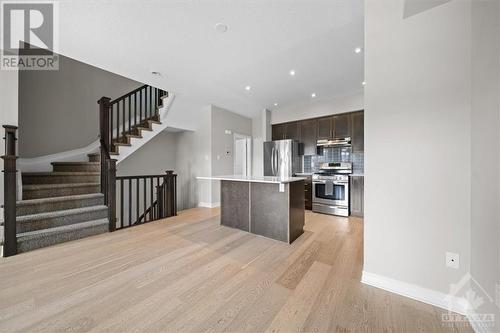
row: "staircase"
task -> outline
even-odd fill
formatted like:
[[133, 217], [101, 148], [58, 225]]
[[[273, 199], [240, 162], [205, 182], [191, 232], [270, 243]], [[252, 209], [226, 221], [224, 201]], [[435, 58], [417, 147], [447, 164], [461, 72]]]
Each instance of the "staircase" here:
[[[15, 202], [15, 218], [13, 208], [6, 220], [15, 221], [15, 231], [5, 232], [5, 239], [11, 239], [9, 254], [24, 252], [114, 230], [114, 225], [109, 224], [110, 209], [106, 204], [101, 183], [107, 177], [106, 163], [101, 163], [101, 153], [88, 153], [86, 162], [79, 158], [74, 161], [68, 161], [68, 158], [51, 162], [52, 171], [34, 172], [22, 172], [22, 200]], [[113, 101], [105, 97], [99, 100], [100, 107], [101, 145], [106, 153], [107, 158], [115, 159], [119, 163], [167, 127], [160, 120], [164, 119], [173, 98], [164, 91], [150, 86], [145, 85]], [[9, 126], [6, 144], [10, 149], [5, 158], [14, 162], [5, 171], [8, 186], [14, 190], [5, 192], [7, 201], [7, 193], [16, 193], [15, 182], [15, 129]], [[4, 237], [4, 230], [0, 230], [0, 234]], [[3, 237], [0, 244], [4, 245]], [[12, 200], [10, 207], [14, 207]], [[2, 221], [0, 229], [4, 227]], [[104, 187], [109, 186], [104, 182]], [[17, 252], [15, 246], [17, 240]], [[115, 186], [114, 181], [111, 186]]]
[[108, 231], [108, 209], [104, 204], [104, 195], [100, 193], [100, 169], [99, 154], [95, 153], [88, 156], [89, 162], [52, 162], [54, 172], [22, 173], [23, 193], [23, 200], [16, 203], [16, 219], [18, 252], [24, 252], [60, 243], [106, 232]]

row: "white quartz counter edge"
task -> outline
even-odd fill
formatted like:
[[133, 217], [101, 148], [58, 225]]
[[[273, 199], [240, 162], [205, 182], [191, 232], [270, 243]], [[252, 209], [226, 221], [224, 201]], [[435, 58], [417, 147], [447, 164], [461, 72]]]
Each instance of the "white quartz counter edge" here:
[[216, 176], [200, 177], [196, 177], [197, 179], [202, 180], [215, 180], [236, 181], [245, 182], [268, 183], [273, 183], [277, 184], [284, 183], [288, 183], [307, 179], [303, 177], [294, 177], [286, 178], [282, 179], [278, 177], [270, 177], [266, 176], [262, 177], [246, 177], [234, 175], [225, 175], [223, 176]]

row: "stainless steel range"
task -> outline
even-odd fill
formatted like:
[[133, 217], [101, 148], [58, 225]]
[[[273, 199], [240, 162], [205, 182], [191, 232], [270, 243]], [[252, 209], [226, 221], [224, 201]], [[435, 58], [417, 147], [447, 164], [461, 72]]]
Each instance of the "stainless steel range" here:
[[349, 217], [349, 176], [352, 172], [352, 163], [323, 163], [320, 168], [320, 171], [312, 175], [313, 190], [312, 197], [312, 210], [316, 212]]

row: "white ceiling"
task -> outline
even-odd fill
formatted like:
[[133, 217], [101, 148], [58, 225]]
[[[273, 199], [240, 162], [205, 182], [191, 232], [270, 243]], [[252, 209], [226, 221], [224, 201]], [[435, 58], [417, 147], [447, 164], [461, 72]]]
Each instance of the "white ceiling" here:
[[[273, 103], [278, 102], [280, 108], [309, 100], [313, 91], [319, 98], [345, 95], [362, 90], [363, 72], [363, 54], [354, 54], [354, 47], [363, 46], [364, 18], [363, 0], [247, 0], [204, 0], [150, 1], [128, 0], [62, 0], [60, 4], [60, 53], [116, 73], [175, 92], [176, 99], [192, 106], [214, 104], [250, 117], [264, 108], [275, 109]], [[230, 27], [226, 33], [219, 33], [213, 27], [219, 21]], [[150, 74], [152, 70], [161, 72], [162, 77], [155, 77]], [[292, 77], [287, 73], [294, 68], [297, 74]], [[249, 92], [244, 89], [247, 84], [253, 87]]]

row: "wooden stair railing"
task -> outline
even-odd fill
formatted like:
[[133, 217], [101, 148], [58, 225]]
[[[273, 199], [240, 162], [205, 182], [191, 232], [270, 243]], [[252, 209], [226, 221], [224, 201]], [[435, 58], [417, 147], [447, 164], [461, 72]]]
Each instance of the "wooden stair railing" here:
[[153, 220], [160, 219], [176, 215], [176, 201], [175, 195], [172, 194], [176, 192], [175, 185], [176, 187], [176, 175], [173, 174], [173, 171], [170, 170], [165, 172], [170, 177], [166, 179], [163, 179], [163, 183], [156, 187], [156, 198], [153, 202], [136, 220], [133, 224], [141, 224], [143, 220], [145, 221], [148, 214], [151, 216], [152, 211]]
[[5, 142], [5, 153], [2, 157], [4, 165], [3, 173], [4, 181], [4, 200], [3, 204], [4, 212], [4, 237], [3, 254], [5, 257], [17, 254], [17, 242], [16, 219], [17, 183], [17, 171], [16, 162], [17, 158], [16, 151], [16, 136], [17, 126], [3, 125], [5, 134], [4, 138]]
[[[101, 158], [101, 191], [105, 197], [105, 203], [108, 207], [109, 211], [109, 230], [113, 231], [117, 228], [116, 224], [116, 185], [117, 181], [123, 182], [123, 177], [116, 177], [116, 160], [111, 158], [111, 154], [118, 154], [118, 145], [128, 144], [129, 137], [139, 136], [141, 132], [140, 128], [149, 128], [149, 122], [160, 121], [159, 111], [159, 107], [162, 103], [162, 98], [168, 96], [166, 91], [148, 85], [144, 85], [116, 99], [112, 100], [108, 97], [103, 97], [98, 101], [99, 107], [99, 130]], [[168, 175], [154, 176], [164, 178], [176, 178], [173, 174]], [[118, 228], [123, 228], [123, 213], [122, 213], [120, 226]], [[129, 176], [139, 178], [147, 176]], [[144, 179], [144, 189], [146, 189], [146, 182]], [[173, 196], [175, 197], [175, 180]], [[123, 202], [120, 209], [123, 210]], [[151, 194], [153, 189], [151, 184]], [[123, 190], [121, 194], [123, 197]], [[172, 213], [175, 215], [176, 211]]]
[[118, 214], [120, 223], [115, 227], [118, 229], [130, 227], [135, 225], [153, 221], [176, 215], [176, 175], [171, 171], [167, 171], [167, 174], [160, 175], [117, 176], [116, 179], [117, 189], [119, 189], [118, 202], [120, 207]]

